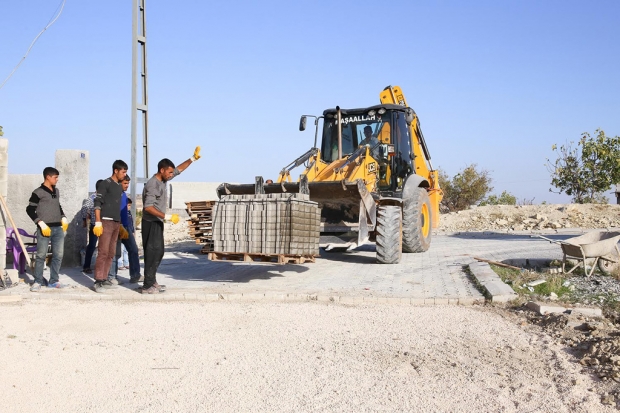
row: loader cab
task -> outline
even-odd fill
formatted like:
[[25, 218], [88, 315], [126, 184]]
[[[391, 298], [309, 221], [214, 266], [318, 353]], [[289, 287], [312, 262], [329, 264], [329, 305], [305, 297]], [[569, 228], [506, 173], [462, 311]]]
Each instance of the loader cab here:
[[[412, 143], [406, 108], [399, 105], [384, 104], [362, 109], [355, 109], [341, 110], [342, 138], [342, 154], [343, 158], [350, 155], [362, 144], [369, 144], [371, 148], [371, 156], [379, 163], [378, 186], [380, 191], [397, 191], [401, 189], [406, 177], [414, 172]], [[338, 160], [338, 125], [336, 109], [324, 110], [323, 131], [321, 145], [321, 160], [329, 164]], [[372, 137], [368, 139], [364, 132], [370, 128]]]

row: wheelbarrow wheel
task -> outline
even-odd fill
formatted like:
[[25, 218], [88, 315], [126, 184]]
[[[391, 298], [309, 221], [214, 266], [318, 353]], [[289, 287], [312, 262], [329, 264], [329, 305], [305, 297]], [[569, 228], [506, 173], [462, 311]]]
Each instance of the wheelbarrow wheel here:
[[618, 269], [619, 263], [604, 259], [605, 258], [600, 258], [598, 261], [598, 265], [599, 269], [602, 273], [606, 275], [610, 275], [615, 271]]

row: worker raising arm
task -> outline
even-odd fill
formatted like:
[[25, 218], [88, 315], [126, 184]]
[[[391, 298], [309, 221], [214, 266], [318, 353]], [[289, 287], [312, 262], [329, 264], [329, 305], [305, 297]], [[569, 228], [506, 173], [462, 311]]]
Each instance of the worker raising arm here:
[[193, 162], [200, 158], [200, 146], [197, 146], [192, 157], [176, 167], [172, 161], [166, 158], [162, 159], [158, 164], [158, 172], [148, 180], [143, 189], [143, 195], [142, 239], [144, 250], [144, 282], [141, 293], [153, 294], [158, 293], [162, 290], [156, 280], [156, 273], [164, 254], [164, 221], [170, 221], [175, 225], [179, 220], [178, 214], [166, 215], [167, 201], [167, 182], [181, 173]]

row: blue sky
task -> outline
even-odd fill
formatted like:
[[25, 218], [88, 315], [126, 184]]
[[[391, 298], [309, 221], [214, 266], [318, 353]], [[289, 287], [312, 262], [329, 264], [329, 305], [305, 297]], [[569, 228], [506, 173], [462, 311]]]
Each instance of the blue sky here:
[[[578, 140], [582, 132], [603, 128], [609, 136], [620, 135], [620, 31], [620, 3], [616, 1], [390, 1], [256, 1], [208, 2], [187, 0], [181, 3], [147, 0], [151, 174], [158, 160], [165, 156], [178, 163], [188, 158], [197, 144], [202, 146], [203, 158], [177, 179], [187, 181], [253, 182], [255, 174], [274, 179], [280, 169], [312, 146], [314, 131], [298, 132], [300, 114], [320, 114], [325, 108], [370, 106], [379, 102], [379, 92], [389, 84], [402, 86], [409, 104], [418, 112], [434, 164], [452, 175], [472, 162], [491, 172], [497, 194], [506, 189], [521, 200], [534, 198], [534, 202], [568, 202], [568, 196], [549, 194], [550, 178], [544, 164], [553, 144]], [[90, 184], [109, 175], [113, 160], [130, 158], [131, 52], [131, 1], [68, 0], [61, 18], [38, 40], [30, 55], [0, 92], [0, 122], [10, 143], [9, 173], [40, 173], [43, 167], [53, 163], [55, 149], [82, 149], [91, 152]], [[61, 0], [0, 1], [0, 82], [7, 76], [56, 9]]]

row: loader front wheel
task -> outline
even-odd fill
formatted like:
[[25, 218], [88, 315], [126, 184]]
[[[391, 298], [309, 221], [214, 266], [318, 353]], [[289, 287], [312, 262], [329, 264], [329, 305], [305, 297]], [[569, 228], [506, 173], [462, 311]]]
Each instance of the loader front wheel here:
[[431, 208], [430, 199], [427, 192], [424, 188], [417, 188], [409, 199], [403, 199], [403, 252], [412, 253], [426, 252], [429, 248], [431, 243]]
[[400, 261], [402, 253], [402, 212], [400, 206], [385, 205], [387, 206], [379, 206], [377, 212], [376, 243], [376, 257], [378, 262], [384, 264], [395, 264]]

